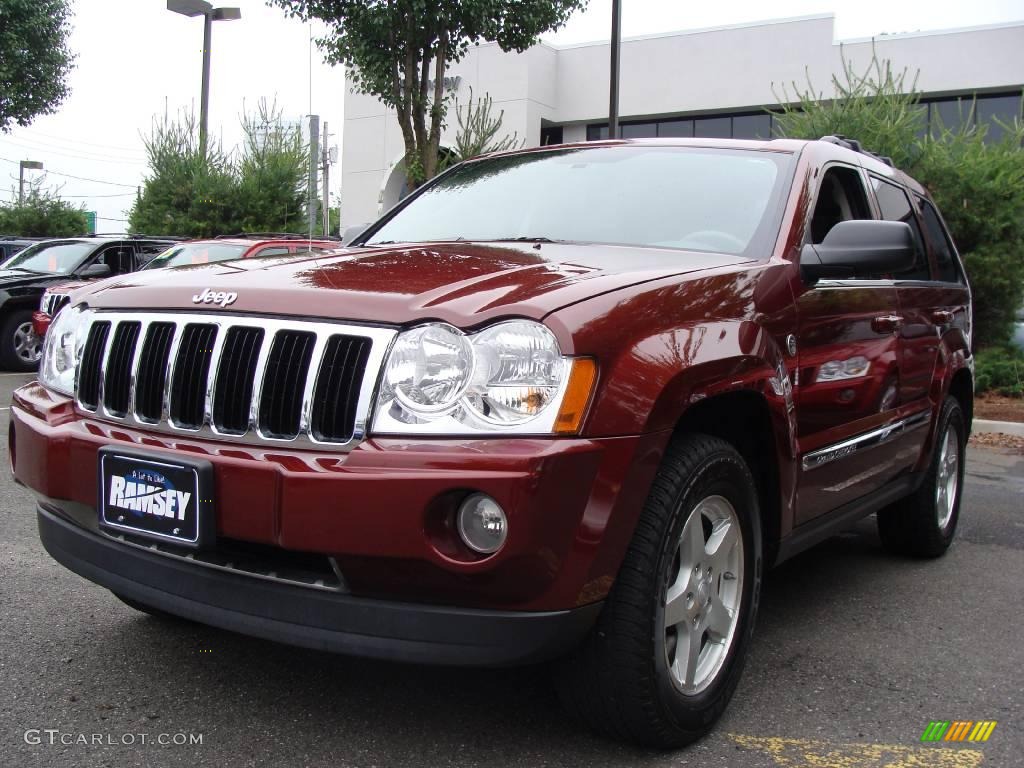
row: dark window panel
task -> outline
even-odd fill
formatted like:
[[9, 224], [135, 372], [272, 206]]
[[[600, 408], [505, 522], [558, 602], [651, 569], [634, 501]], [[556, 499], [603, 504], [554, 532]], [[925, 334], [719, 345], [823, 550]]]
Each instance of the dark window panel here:
[[1006, 131], [996, 120], [1010, 124], [1021, 117], [1021, 95], [985, 97], [978, 97], [976, 105], [977, 120], [979, 125], [987, 125], [986, 139], [990, 141], [998, 141], [1005, 135]]
[[594, 141], [607, 139], [609, 135], [609, 130], [608, 125], [587, 125], [587, 141]]
[[657, 123], [652, 122], [640, 123], [620, 124], [620, 130], [621, 138], [626, 139], [649, 138], [653, 138], [657, 136]]
[[694, 121], [694, 134], [696, 137], [709, 138], [732, 138], [731, 117], [714, 117], [708, 118], [698, 119]]
[[732, 118], [732, 137], [739, 139], [771, 139], [771, 117], [767, 114], [737, 116]]
[[693, 120], [666, 120], [658, 123], [657, 130], [658, 137], [684, 138], [692, 138], [694, 134]]
[[973, 122], [973, 99], [968, 99], [956, 98], [932, 102], [930, 106], [930, 128], [933, 136], [940, 135], [943, 128], [955, 131], [966, 125], [970, 126]]

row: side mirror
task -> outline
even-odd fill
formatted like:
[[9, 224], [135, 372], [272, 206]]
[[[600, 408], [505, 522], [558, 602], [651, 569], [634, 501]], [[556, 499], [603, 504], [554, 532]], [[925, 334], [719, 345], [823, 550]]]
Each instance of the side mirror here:
[[106, 264], [97, 263], [88, 266], [78, 274], [80, 277], [88, 279], [101, 278], [109, 277], [112, 273], [110, 266]]
[[806, 282], [812, 283], [822, 278], [848, 278], [900, 272], [913, 267], [915, 254], [913, 232], [906, 222], [870, 220], [851, 220], [839, 222], [828, 233], [821, 244], [805, 244], [800, 257], [801, 272]]
[[371, 223], [362, 223], [364, 224], [353, 225], [346, 227], [342, 234], [341, 241], [343, 246], [347, 246], [354, 240], [366, 231], [371, 225]]

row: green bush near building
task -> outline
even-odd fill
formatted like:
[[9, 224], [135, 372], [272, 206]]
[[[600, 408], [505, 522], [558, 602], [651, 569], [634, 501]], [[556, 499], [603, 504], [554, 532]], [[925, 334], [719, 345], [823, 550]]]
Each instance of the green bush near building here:
[[[858, 138], [866, 149], [892, 158], [895, 164], [923, 184], [938, 204], [965, 263], [974, 296], [974, 347], [1004, 347], [1012, 334], [1015, 313], [1024, 301], [1024, 125], [1019, 117], [1013, 124], [1000, 124], [1005, 131], [999, 141], [990, 141], [984, 125], [976, 126], [964, 119], [959, 127], [926, 126], [925, 113], [915, 81], [908, 81], [907, 70], [895, 71], [891, 62], [874, 58], [864, 72], [857, 72], [849, 62], [844, 63], [845, 78], [833, 78], [831, 98], [814, 89], [813, 85], [784, 87], [778, 99], [788, 105], [775, 119], [786, 137], [812, 139], [827, 135], [843, 135]], [[969, 99], [964, 104], [965, 112], [974, 108]]]

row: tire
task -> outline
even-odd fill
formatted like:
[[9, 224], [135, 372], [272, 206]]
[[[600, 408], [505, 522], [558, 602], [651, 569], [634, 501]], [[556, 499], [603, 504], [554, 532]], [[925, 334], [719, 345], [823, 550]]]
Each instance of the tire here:
[[[674, 438], [664, 457], [615, 582], [594, 629], [579, 649], [558, 668], [556, 680], [563, 704], [570, 714], [598, 732], [645, 746], [671, 749], [690, 743], [707, 732], [723, 712], [738, 683], [754, 625], [760, 591], [762, 564], [761, 526], [755, 482], [743, 459], [731, 445], [718, 438], [688, 433]], [[703, 625], [707, 631], [697, 645], [698, 665], [687, 664], [685, 652]], [[725, 520], [734, 537], [720, 555]], [[702, 577], [694, 582], [693, 561], [703, 556]], [[719, 528], [709, 537], [709, 521], [718, 519]], [[715, 553], [709, 555], [706, 547], [717, 536]], [[682, 671], [692, 667], [695, 673], [691, 681]], [[714, 634], [723, 643], [703, 643]], [[691, 632], [698, 611], [704, 614]], [[671, 618], [683, 621], [670, 630]], [[730, 603], [735, 611], [721, 613]], [[708, 581], [706, 567], [714, 568]]]
[[23, 309], [11, 312], [0, 326], [0, 366], [9, 371], [30, 372], [37, 369], [41, 355], [42, 341], [32, 332], [32, 310]]
[[189, 620], [153, 607], [115, 592], [111, 593], [126, 605], [138, 611], [166, 621], [185, 622]]
[[913, 494], [881, 510], [877, 515], [878, 532], [884, 548], [891, 553], [928, 558], [938, 557], [945, 553], [953, 540], [958, 522], [965, 464], [966, 428], [962, 410], [956, 398], [947, 397], [943, 404], [936, 431], [935, 446], [928, 471], [920, 486]]

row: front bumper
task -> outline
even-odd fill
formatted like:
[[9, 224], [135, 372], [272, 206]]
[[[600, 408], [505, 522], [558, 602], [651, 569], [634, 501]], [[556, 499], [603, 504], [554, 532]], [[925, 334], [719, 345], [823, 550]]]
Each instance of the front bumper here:
[[[369, 439], [347, 454], [215, 442], [136, 430], [82, 416], [68, 399], [32, 383], [15, 392], [11, 411], [10, 452], [17, 479], [41, 496], [40, 532], [53, 557], [87, 578], [143, 603], [211, 624], [297, 644], [392, 658], [498, 664], [532, 660], [561, 652], [588, 628], [615, 578], [667, 438], [666, 434], [596, 439]], [[343, 574], [344, 595], [210, 569], [126, 544], [100, 531], [96, 520], [97, 452], [109, 445], [202, 457], [213, 465], [218, 548], [240, 545], [274, 555], [317, 557]], [[488, 493], [502, 505], [509, 518], [509, 537], [500, 552], [485, 558], [460, 548], [450, 519], [460, 500], [473, 491]]]
[[130, 547], [64, 520], [45, 502], [37, 510], [40, 538], [46, 550], [55, 560], [76, 573], [119, 594], [167, 612], [217, 627], [288, 644], [367, 657], [422, 663], [482, 666], [523, 664], [553, 658], [577, 644], [594, 622], [601, 606], [596, 602], [573, 610], [546, 612], [489, 611], [376, 600], [306, 589], [190, 565], [156, 553]]

